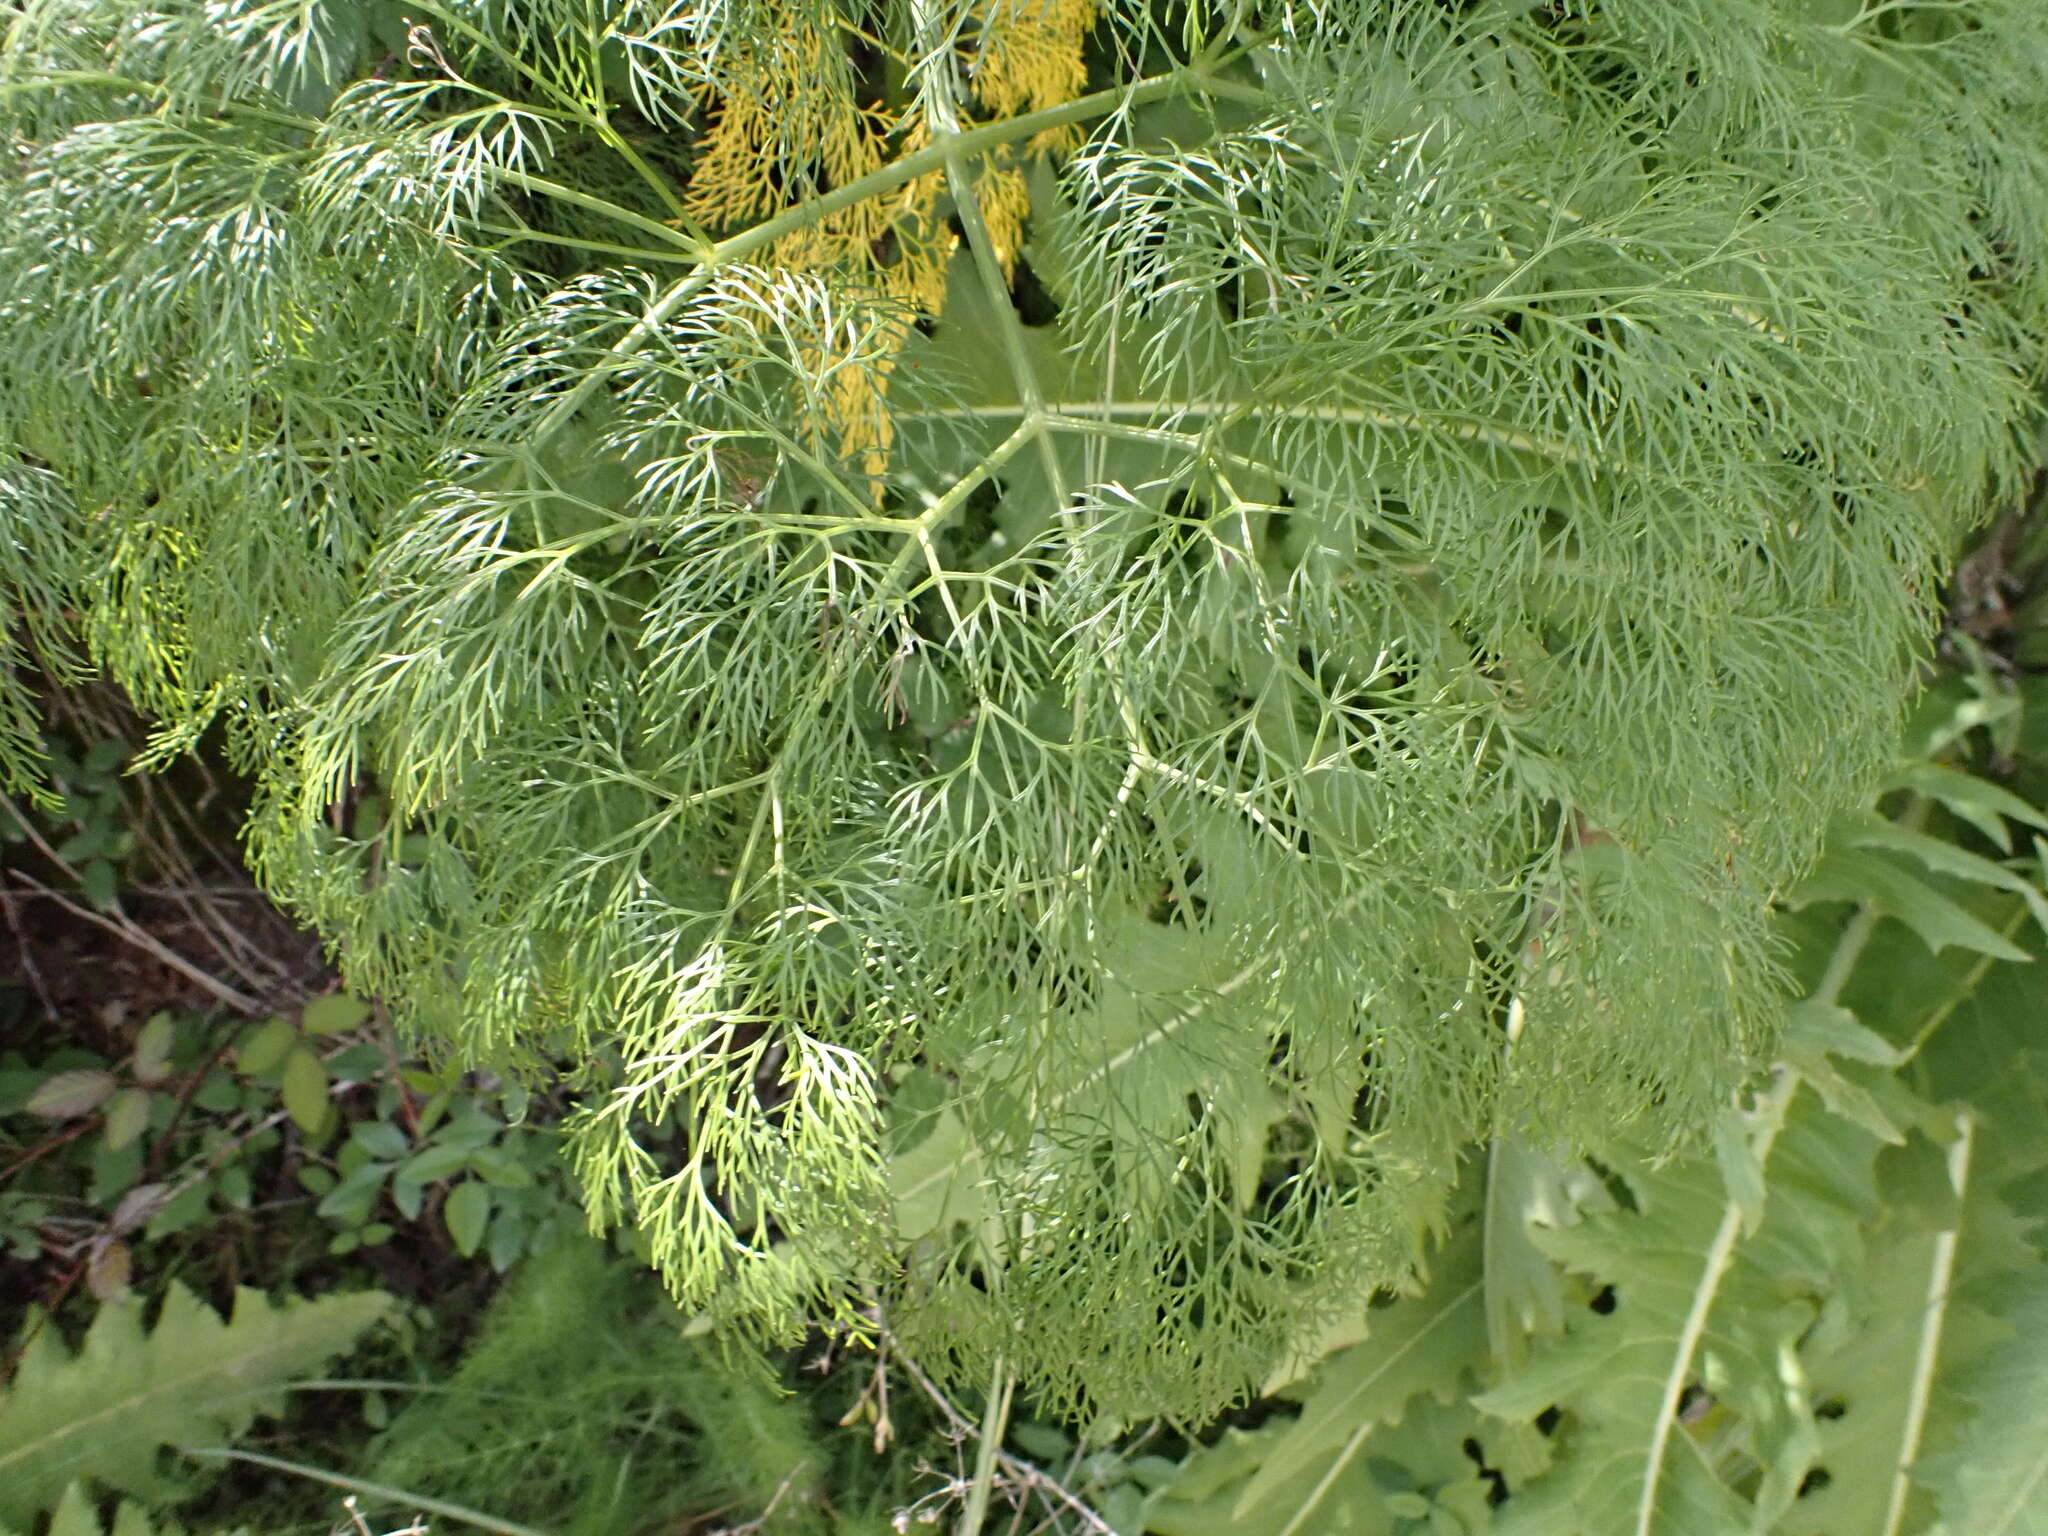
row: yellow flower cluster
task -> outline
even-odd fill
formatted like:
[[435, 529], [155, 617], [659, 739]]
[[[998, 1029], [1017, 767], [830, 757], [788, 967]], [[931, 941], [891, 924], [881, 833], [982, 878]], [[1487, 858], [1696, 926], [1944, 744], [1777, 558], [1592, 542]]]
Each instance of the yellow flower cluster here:
[[[720, 85], [687, 191], [689, 217], [712, 230], [743, 227], [780, 213], [819, 190], [848, 184], [929, 143], [929, 128], [921, 119], [856, 99], [858, 82], [838, 16], [801, 0], [772, 0], [779, 14], [763, 34], [773, 39], [720, 59]], [[945, 174], [935, 171], [806, 225], [775, 242], [769, 263], [791, 271], [852, 274], [918, 315], [941, 311], [956, 238], [939, 212]], [[996, 119], [1041, 110], [1074, 98], [1086, 88], [1083, 40], [1095, 17], [1095, 0], [983, 0], [969, 71], [976, 99]], [[835, 370], [826, 406], [844, 452], [879, 474], [890, 446], [887, 416], [875, 392], [885, 387], [891, 358]], [[977, 178], [973, 189], [1003, 268], [1009, 272], [1022, 245], [1030, 208], [1028, 187], [1020, 165], [990, 163]], [[1023, 158], [1071, 148], [1073, 129], [1035, 134], [1023, 148]]]
[[[982, 30], [972, 75], [976, 97], [998, 118], [1055, 107], [1084, 93], [1087, 73], [1081, 46], [1096, 17], [1095, 0], [987, 0], [981, 11]], [[1038, 135], [1030, 142], [1033, 150], [1051, 151], [1071, 147], [1073, 130], [1070, 126]]]
[[[972, 76], [976, 97], [997, 119], [1052, 108], [1084, 93], [1087, 73], [1082, 45], [1096, 18], [1096, 0], [985, 0]], [[1029, 208], [1029, 192], [1020, 168], [991, 166], [977, 184], [976, 193], [996, 251], [1007, 274], [1021, 245]], [[1056, 155], [1074, 148], [1079, 131], [1071, 125], [1034, 134], [1023, 149], [1026, 157], [1036, 154]]]

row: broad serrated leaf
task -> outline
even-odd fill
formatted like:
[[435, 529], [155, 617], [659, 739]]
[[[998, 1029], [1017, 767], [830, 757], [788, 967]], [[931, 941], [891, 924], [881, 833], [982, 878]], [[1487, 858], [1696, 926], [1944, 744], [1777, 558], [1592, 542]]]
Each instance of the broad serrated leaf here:
[[[1859, 1125], [1886, 1143], [1902, 1143], [1907, 1125], [1923, 1107], [1906, 1095], [1906, 1102], [1899, 1102], [1903, 1091], [1891, 1075], [1872, 1072], [1868, 1068], [1896, 1066], [1905, 1054], [1862, 1024], [1844, 1007], [1807, 1000], [1789, 1009], [1783, 1055], [1832, 1112]], [[1837, 1065], [1838, 1056], [1849, 1065]]]
[[[1900, 1007], [1899, 1038], [1921, 1038], [1913, 1071], [1924, 1074], [1928, 1097], [1963, 1102], [1978, 1112], [1981, 1176], [2011, 1199], [2024, 1219], [2048, 1219], [2048, 1047], [2038, 1023], [2048, 1015], [2048, 966], [1991, 966], [1966, 990], [1956, 989], [1933, 1007]], [[1870, 1011], [1886, 1004], [1874, 999], [1865, 1014], [1890, 1030], [1895, 1020]], [[1886, 972], [1887, 993], [1897, 985]]]
[[914, 1241], [962, 1222], [977, 1230], [987, 1216], [979, 1154], [960, 1119], [950, 1110], [941, 1113], [930, 1131], [912, 1147], [890, 1159], [889, 1176], [897, 1227], [904, 1240]]
[[1301, 1414], [1286, 1434], [1269, 1443], [1262, 1464], [1240, 1492], [1233, 1510], [1240, 1520], [1271, 1520], [1280, 1528], [1295, 1523], [1284, 1491], [1312, 1471], [1314, 1485], [1339, 1476], [1351, 1457], [1370, 1453], [1374, 1428], [1399, 1422], [1412, 1399], [1424, 1394], [1455, 1394], [1468, 1374], [1486, 1361], [1487, 1339], [1479, 1234], [1473, 1229], [1435, 1258], [1428, 1288], [1367, 1314], [1365, 1339], [1322, 1362], [1309, 1380], [1288, 1390], [1302, 1402]]
[[254, 1290], [237, 1290], [231, 1319], [225, 1321], [175, 1279], [168, 1283], [154, 1326], [145, 1331], [142, 1307], [132, 1304], [102, 1307], [75, 1355], [49, 1326], [36, 1329], [0, 1402], [0, 1518], [25, 1525], [79, 1479], [141, 1498], [157, 1497], [177, 1486], [158, 1464], [162, 1448], [210, 1445], [237, 1437], [260, 1415], [275, 1416], [284, 1410], [283, 1388], [293, 1379], [314, 1374], [390, 1311], [391, 1298], [379, 1292], [361, 1292], [276, 1304]]
[[50, 1524], [49, 1536], [102, 1536], [101, 1524], [94, 1503], [82, 1485], [73, 1482], [65, 1491], [58, 1503]]
[[1753, 1236], [1762, 1222], [1767, 1194], [1764, 1172], [1755, 1142], [1743, 1117], [1731, 1109], [1717, 1118], [1712, 1128], [1715, 1162], [1730, 1203], [1740, 1216], [1743, 1236]]
[[1249, 1432], [1235, 1431], [1191, 1457], [1143, 1504], [1143, 1530], [1161, 1536], [1235, 1536], [1255, 1530], [1261, 1536], [1409, 1536], [1445, 1531], [1458, 1536], [1480, 1536], [1491, 1529], [1492, 1483], [1481, 1474], [1481, 1466], [1502, 1470], [1512, 1465], [1515, 1480], [1534, 1475], [1544, 1463], [1543, 1454], [1520, 1444], [1516, 1432], [1483, 1416], [1457, 1393], [1445, 1398], [1426, 1393], [1408, 1400], [1399, 1419], [1360, 1423], [1318, 1455], [1266, 1483], [1271, 1498], [1247, 1513], [1232, 1493], [1267, 1473], [1273, 1457], [1300, 1443], [1298, 1429], [1283, 1419]]
[[1949, 811], [1972, 826], [2003, 851], [2012, 850], [2007, 820], [2048, 830], [2048, 815], [2011, 791], [1982, 777], [1944, 764], [1915, 760], [1899, 768], [1886, 787], [1909, 789], [1939, 802]]
[[1596, 1176], [1575, 1160], [1563, 1160], [1535, 1147], [1521, 1134], [1502, 1134], [1489, 1147], [1484, 1215], [1484, 1288], [1489, 1344], [1498, 1362], [1518, 1363], [1529, 1337], [1556, 1332], [1563, 1322], [1564, 1302], [1557, 1266], [1532, 1238], [1533, 1228], [1571, 1226], [1585, 1209], [1601, 1209], [1612, 1202]]
[[[1155, 1536], [1240, 1536], [1247, 1526], [1235, 1507], [1242, 1480], [1257, 1473], [1273, 1446], [1286, 1437], [1287, 1425], [1275, 1424], [1248, 1431], [1230, 1428], [1199, 1456], [1184, 1463], [1178, 1476], [1145, 1499], [1143, 1529]], [[1294, 1516], [1305, 1512], [1315, 1524], [1305, 1531], [1298, 1527], [1290, 1536], [1391, 1536], [1398, 1526], [1362, 1457], [1346, 1456], [1335, 1475], [1321, 1480], [1312, 1469], [1290, 1480], [1285, 1493]], [[1281, 1526], [1261, 1523], [1261, 1529], [1277, 1533]], [[1361, 1446], [1368, 1431], [1360, 1428], [1355, 1436]]]
[[[44, 1536], [181, 1536], [185, 1528], [173, 1522], [152, 1519], [149, 1511], [136, 1500], [123, 1499], [115, 1506], [111, 1525], [103, 1525], [96, 1504], [82, 1484], [72, 1484], [59, 1502]], [[240, 1530], [232, 1536], [242, 1536]]]
[[2048, 1395], [2042, 1388], [2048, 1377], [2048, 1268], [2038, 1267], [2011, 1286], [2007, 1314], [2013, 1329], [2012, 1341], [1985, 1361], [1958, 1386], [1975, 1410], [1974, 1421], [1958, 1446], [1927, 1472], [1941, 1513], [1942, 1536], [2039, 1536], [2048, 1530]]
[[1964, 882], [2012, 892], [2023, 898], [2043, 932], [2048, 934], [2048, 903], [2034, 881], [2015, 869], [2002, 865], [1919, 829], [1900, 824], [1872, 813], [1853, 820], [1845, 842], [1858, 847], [1887, 850], [1910, 858], [1931, 872]]
[[1837, 847], [1828, 854], [1790, 899], [1796, 906], [1821, 901], [1848, 901], [1868, 906], [1912, 929], [1934, 952], [1953, 945], [2003, 960], [2022, 961], [2030, 958], [2026, 951], [1968, 912], [1959, 903], [1882, 854]]
[[1972, 1167], [1970, 1121], [1966, 1118], [1946, 1153], [1923, 1142], [1909, 1150], [1941, 1183], [1948, 1198], [1934, 1210], [1896, 1195], [1907, 1183], [1892, 1170], [1886, 1210], [1868, 1233], [1869, 1264], [1851, 1278], [1831, 1315], [1803, 1351], [1812, 1399], [1819, 1405], [1817, 1475], [1774, 1527], [1786, 1536], [1830, 1536], [1839, 1531], [1914, 1532], [1926, 1530], [1932, 1505], [1924, 1485], [1930, 1454], [1951, 1448], [1970, 1411], [1955, 1387], [1956, 1377], [2003, 1348], [2009, 1334], [1984, 1308], [1999, 1303], [2015, 1277], [2000, 1227], [2012, 1220]]
[[[1575, 1227], [1538, 1235], [1559, 1261], [1600, 1288], [1609, 1310], [1580, 1314], [1561, 1341], [1537, 1349], [1528, 1366], [1474, 1399], [1485, 1412], [1525, 1423], [1552, 1407], [1563, 1411], [1557, 1460], [1547, 1474], [1515, 1493], [1500, 1513], [1500, 1530], [1513, 1536], [1732, 1536], [1791, 1500], [1816, 1451], [1812, 1411], [1798, 1377], [1797, 1343], [1818, 1317], [1817, 1298], [1837, 1290], [1862, 1257], [1858, 1223], [1870, 1206], [1876, 1142], [1803, 1096], [1795, 1096], [1781, 1131], [1759, 1126], [1767, 1200], [1761, 1225], [1745, 1237], [1742, 1206], [1728, 1192], [1713, 1158], [1693, 1157], [1621, 1166], [1636, 1208], [1597, 1213]], [[1696, 1391], [1740, 1418], [1749, 1456], [1764, 1469], [1754, 1504], [1724, 1481], [1683, 1410]]]
[[1806, 998], [1787, 1009], [1785, 1044], [1814, 1056], [1835, 1056], [1882, 1066], [1896, 1066], [1903, 1058], [1903, 1053], [1885, 1037], [1862, 1024], [1854, 1012], [1840, 1005]]

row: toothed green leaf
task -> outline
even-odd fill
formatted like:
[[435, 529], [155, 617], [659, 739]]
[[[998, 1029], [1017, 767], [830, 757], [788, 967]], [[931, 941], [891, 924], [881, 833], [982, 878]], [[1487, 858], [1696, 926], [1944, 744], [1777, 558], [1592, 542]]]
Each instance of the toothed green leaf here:
[[316, 1373], [389, 1312], [391, 1298], [373, 1291], [278, 1304], [247, 1288], [237, 1291], [231, 1319], [224, 1320], [175, 1280], [168, 1283], [155, 1324], [145, 1331], [142, 1304], [133, 1301], [102, 1306], [75, 1354], [49, 1326], [36, 1327], [0, 1400], [0, 1519], [25, 1525], [80, 1479], [141, 1498], [158, 1498], [179, 1486], [160, 1460], [163, 1449], [213, 1445], [241, 1434], [259, 1416], [283, 1413], [285, 1385]]

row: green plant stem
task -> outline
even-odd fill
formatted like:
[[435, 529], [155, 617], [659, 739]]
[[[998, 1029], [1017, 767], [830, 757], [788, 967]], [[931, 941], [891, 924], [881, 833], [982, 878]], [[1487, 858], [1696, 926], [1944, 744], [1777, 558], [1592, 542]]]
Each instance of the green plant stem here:
[[[1485, 1276], [1489, 1346], [1499, 1367], [1518, 1367], [1521, 1362], [1521, 1333], [1512, 1329], [1503, 1300], [1503, 1285], [1496, 1278], [1506, 1262], [1500, 1255], [1514, 1217], [1503, 1211], [1500, 1198], [1502, 1154], [1510, 1135], [1497, 1125], [1488, 1142], [1482, 1233], [1482, 1271]], [[1526, 1016], [1523, 997], [1519, 992], [1510, 999], [1506, 1015], [1501, 1065], [1503, 1079], [1507, 1078]]]
[[1881, 916], [1867, 904], [1859, 907], [1845, 926], [1831, 955], [1827, 967], [1812, 994], [1813, 1000], [1828, 1006], [1835, 1005], [1843, 988], [1874, 932]]
[[1899, 1536], [1913, 1484], [1913, 1471], [1920, 1449], [1940, 1352], [1946, 1309], [1951, 1291], [1962, 1220], [1961, 1206], [1967, 1190], [1975, 1127], [1974, 1118], [1965, 1111], [1956, 1116], [1957, 1138], [1948, 1151], [1948, 1174], [1959, 1205], [1955, 1225], [1937, 1234], [1930, 1268], [1926, 1305], [1899, 1453], [1896, 1461], [1882, 1536]]
[[996, 1363], [983, 1422], [980, 1430], [975, 1473], [957, 1531], [957, 1536], [980, 1536], [991, 1498], [995, 1472], [1002, 1443], [1006, 1433], [1014, 1381], [1000, 1356]]
[[286, 1389], [295, 1392], [328, 1392], [348, 1391], [462, 1395], [483, 1398], [512, 1399], [521, 1394], [475, 1392], [468, 1388], [439, 1383], [416, 1382], [399, 1379], [353, 1378], [315, 1378], [288, 1383]]
[[1304, 1521], [1310, 1518], [1319, 1507], [1330, 1489], [1355, 1458], [1369, 1436], [1380, 1424], [1370, 1417], [1360, 1421], [1345, 1443], [1277, 1536], [1296, 1536]]
[[[1632, 1529], [1635, 1536], [1653, 1536], [1657, 1514], [1657, 1498], [1684, 1391], [1694, 1374], [1694, 1364], [1714, 1304], [1743, 1229], [1744, 1215], [1740, 1202], [1731, 1194], [1705, 1258], [1663, 1387], [1645, 1460], [1646, 1471]], [[1752, 1143], [1758, 1168], [1765, 1168], [1788, 1106], [1801, 1081], [1798, 1072], [1780, 1066], [1777, 1081], [1760, 1096], [1754, 1115], [1758, 1126]]]
[[711, 249], [688, 234], [606, 199], [543, 177], [508, 167], [499, 167], [494, 174], [498, 179], [527, 191], [594, 212], [675, 246], [680, 254], [703, 260]]
[[590, 119], [599, 135], [634, 171], [637, 176], [649, 187], [683, 229], [686, 236], [699, 241], [707, 239], [687, 214], [684, 202], [674, 186], [650, 164], [602, 112], [593, 111]]
[[[1442, 435], [1544, 457], [1590, 469], [1613, 463], [1590, 450], [1577, 449], [1568, 444], [1476, 420], [1437, 420], [1411, 413], [1388, 412], [1368, 407], [1321, 405], [1299, 407], [1259, 401], [1256, 408], [1301, 420], [1384, 427], [1389, 429]], [[946, 419], [1023, 414], [1035, 408], [1046, 413], [1050, 421], [1078, 431], [1101, 430], [1102, 420], [1136, 416], [1150, 421], [1190, 416], [1238, 418], [1254, 407], [1254, 402], [1222, 400], [1161, 400], [1155, 401], [1072, 401], [944, 407], [905, 414], [903, 419]]]
[[60, 89], [69, 86], [98, 86], [162, 99], [167, 93], [163, 84], [133, 77], [83, 70], [41, 72], [33, 78], [0, 84], [0, 98], [33, 91]]
[[694, 265], [696, 259], [686, 251], [662, 251], [548, 233], [525, 226], [512, 226], [479, 219], [474, 227], [486, 233], [501, 237], [505, 243], [533, 242], [623, 257], [637, 262]]
[[187, 1456], [199, 1460], [240, 1462], [321, 1482], [366, 1497], [386, 1501], [418, 1512], [435, 1515], [502, 1536], [554, 1536], [555, 1533], [505, 1520], [469, 1507], [280, 1458], [227, 1447], [212, 1447], [184, 1451]]

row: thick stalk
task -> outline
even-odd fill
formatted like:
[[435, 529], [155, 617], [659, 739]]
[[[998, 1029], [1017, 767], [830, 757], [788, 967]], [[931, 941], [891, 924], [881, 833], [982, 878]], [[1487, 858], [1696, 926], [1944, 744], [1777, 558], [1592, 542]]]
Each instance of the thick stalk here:
[[1946, 1311], [1952, 1287], [1975, 1130], [1974, 1118], [1963, 1112], [1956, 1119], [1957, 1136], [1948, 1153], [1948, 1174], [1958, 1202], [1956, 1225], [1937, 1234], [1929, 1274], [1926, 1306], [1897, 1464], [1894, 1469], [1886, 1517], [1881, 1536], [1899, 1536], [1913, 1484], [1913, 1470], [1920, 1451], [1939, 1357]]
[[975, 1473], [955, 1536], [979, 1536], [987, 1516], [1000, 1449], [1006, 1432], [1014, 1381], [1000, 1356], [996, 1363], [984, 1418], [980, 1430]]
[[[1685, 1388], [1694, 1378], [1696, 1360], [1711, 1313], [1743, 1230], [1742, 1204], [1731, 1195], [1707, 1251], [1663, 1386], [1645, 1459], [1646, 1470], [1632, 1527], [1633, 1536], [1653, 1536], [1657, 1512], [1657, 1499]], [[1801, 1081], [1798, 1073], [1781, 1066], [1776, 1082], [1761, 1095], [1754, 1113], [1758, 1128], [1751, 1142], [1758, 1167], [1766, 1166], [1787, 1108]]]

